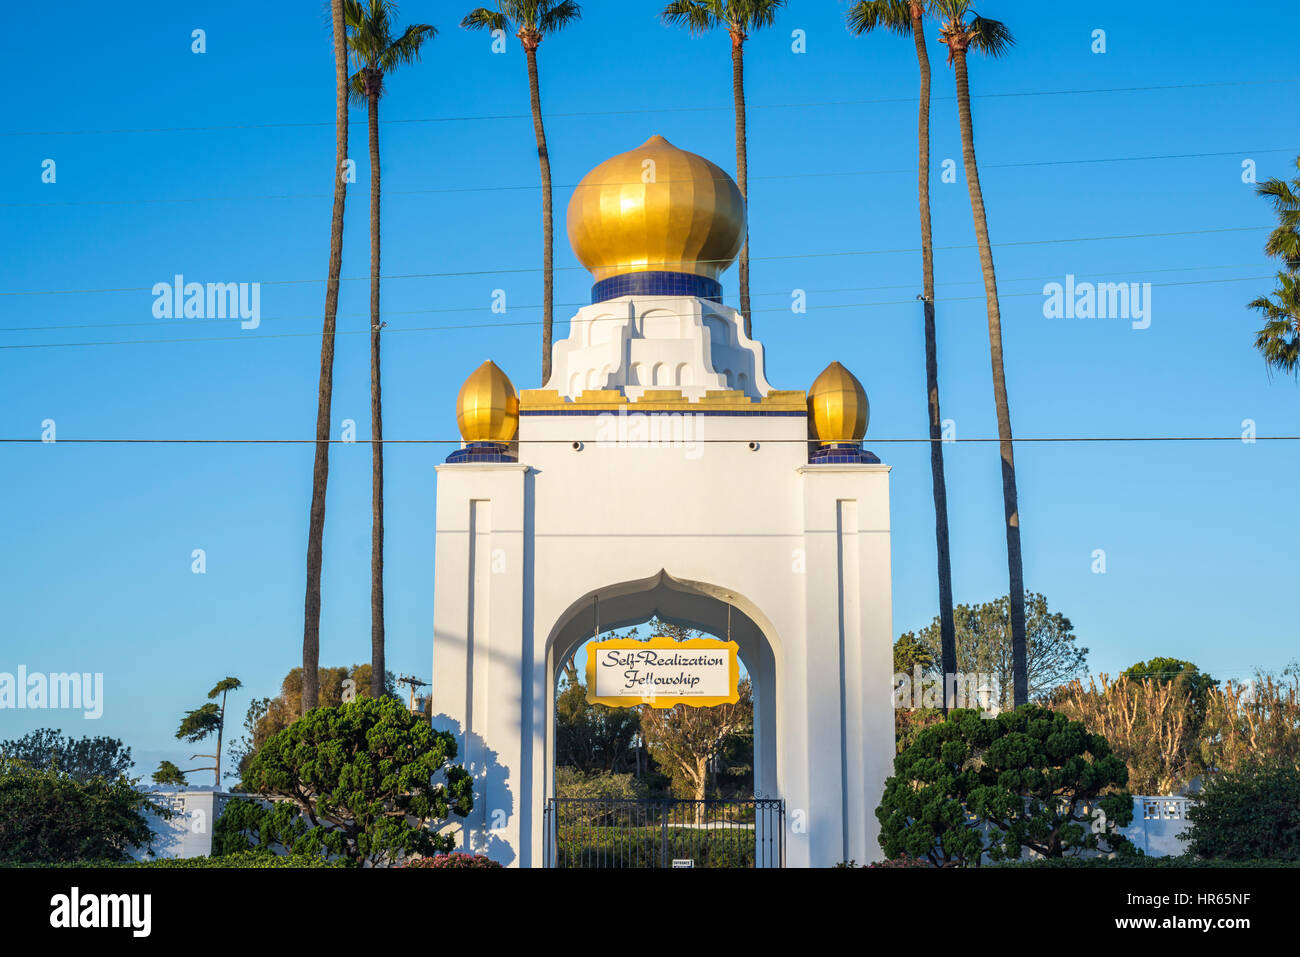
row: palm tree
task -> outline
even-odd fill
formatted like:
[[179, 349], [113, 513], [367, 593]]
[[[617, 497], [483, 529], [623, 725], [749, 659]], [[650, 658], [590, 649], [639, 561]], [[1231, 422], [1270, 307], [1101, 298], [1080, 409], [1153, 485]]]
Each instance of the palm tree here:
[[923, 308], [932, 482], [935, 510], [941, 643], [942, 674], [956, 674], [957, 658], [953, 606], [950, 549], [942, 436], [942, 421], [938, 391], [933, 254], [929, 178], [930, 154], [930, 109], [931, 69], [925, 42], [924, 19], [926, 15], [926, 0], [860, 0], [847, 12], [846, 21], [851, 34], [861, 35], [881, 27], [913, 39], [920, 73], [920, 90], [918, 124], [918, 179], [923, 277]]
[[462, 29], [503, 30], [514, 29], [526, 55], [531, 106], [542, 185], [543, 243], [543, 313], [542, 380], [543, 385], [550, 379], [553, 326], [553, 228], [551, 171], [547, 144], [541, 109], [537, 62], [537, 48], [545, 37], [580, 19], [582, 10], [576, 0], [496, 0], [496, 9], [481, 7], [470, 12], [461, 22]]
[[[1270, 234], [1265, 247], [1266, 254], [1285, 261], [1287, 269], [1292, 272], [1300, 271], [1300, 176], [1288, 181], [1274, 177], [1257, 186], [1256, 193], [1271, 200], [1280, 225]], [[1295, 162], [1300, 171], [1300, 156]]]
[[1009, 598], [1012, 639], [1013, 705], [1017, 707], [1028, 702], [1027, 660], [1023, 568], [1012, 435], [1004, 369], [1000, 309], [993, 258], [974, 145], [967, 62], [969, 50], [1000, 58], [1015, 42], [1006, 24], [979, 16], [973, 11], [970, 0], [932, 0], [932, 12], [941, 18], [940, 41], [948, 46], [948, 60], [954, 69], [964, 164], [986, 293], [989, 342], [1000, 448], [1009, 576]]
[[335, 333], [341, 263], [346, 186], [344, 170], [348, 157], [348, 79], [345, 25], [343, 9], [344, 0], [330, 0], [335, 69], [336, 101], [336, 157], [333, 169], [334, 188], [329, 260], [320, 364], [314, 464], [307, 555], [307, 578], [304, 619], [302, 708], [304, 714], [317, 705], [319, 693], [318, 677], [322, 554], [327, 481]]
[[[1279, 222], [1266, 241], [1265, 251], [1269, 256], [1283, 260], [1286, 269], [1278, 273], [1278, 286], [1271, 295], [1255, 299], [1248, 306], [1262, 312], [1267, 320], [1265, 326], [1257, 333], [1255, 345], [1264, 357], [1269, 368], [1295, 375], [1300, 365], [1300, 176], [1288, 181], [1274, 177], [1257, 186], [1257, 193], [1271, 200]], [[1300, 158], [1296, 159], [1296, 166], [1300, 171]]]
[[1266, 325], [1256, 334], [1255, 347], [1264, 357], [1269, 368], [1275, 368], [1287, 374], [1296, 374], [1300, 366], [1300, 273], [1284, 271], [1278, 273], [1278, 288], [1269, 296], [1263, 296], [1252, 301], [1248, 306], [1262, 312], [1266, 318]]
[[384, 91], [384, 78], [398, 66], [418, 61], [422, 43], [436, 34], [436, 28], [427, 24], [412, 24], [394, 39], [393, 35], [396, 6], [391, 0], [344, 0], [348, 44], [356, 69], [349, 82], [352, 100], [367, 104], [371, 191], [370, 204], [371, 269], [370, 284], [370, 387], [372, 430], [372, 534], [371, 579], [372, 651], [371, 696], [377, 699], [384, 694], [385, 654], [383, 570], [384, 523], [383, 514], [383, 464], [380, 341], [382, 326], [380, 317], [380, 163], [378, 131], [378, 103]]
[[[665, 24], [687, 26], [691, 33], [700, 35], [722, 25], [727, 29], [731, 38], [737, 174], [738, 187], [748, 204], [746, 114], [744, 90], [744, 44], [750, 32], [771, 25], [778, 9], [785, 5], [785, 0], [671, 0], [660, 15]], [[748, 227], [746, 223], [745, 241], [739, 256], [740, 311], [743, 317], [745, 335], [752, 338], [752, 328], [749, 283], [749, 264]]]

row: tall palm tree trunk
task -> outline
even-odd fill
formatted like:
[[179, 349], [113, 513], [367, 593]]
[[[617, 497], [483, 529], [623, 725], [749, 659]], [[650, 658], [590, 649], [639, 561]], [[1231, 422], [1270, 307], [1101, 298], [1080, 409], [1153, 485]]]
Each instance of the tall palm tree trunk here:
[[974, 148], [966, 51], [959, 48], [952, 51], [964, 162], [986, 294], [991, 363], [1000, 446], [1010, 592], [1009, 600], [1012, 637], [1013, 705], [1017, 707], [1028, 702], [1023, 568], [1012, 435], [1004, 370], [1000, 310], [993, 259]]
[[[744, 35], [732, 31], [733, 92], [735, 107], [735, 127], [737, 174], [737, 184], [748, 206], [747, 177], [747, 137], [744, 86], [743, 51]], [[752, 326], [749, 281], [748, 208], [747, 210], [744, 241], [738, 259], [738, 274], [740, 294], [740, 310], [742, 314], [746, 336], [752, 338]]]
[[383, 565], [384, 535], [383, 504], [383, 458], [380, 347], [381, 328], [380, 311], [380, 164], [378, 132], [378, 91], [368, 95], [368, 128], [371, 175], [370, 219], [371, 241], [371, 276], [370, 291], [371, 313], [370, 358], [372, 443], [372, 540], [371, 575], [372, 655], [371, 696], [377, 699], [384, 693], [385, 651]]
[[322, 558], [328, 464], [336, 319], [340, 278], [346, 185], [342, 171], [348, 157], [348, 71], [342, 0], [331, 0], [331, 10], [336, 81], [336, 160], [333, 168], [334, 186], [329, 263], [322, 336], [312, 493], [309, 523], [303, 647], [302, 703], [303, 714], [317, 706], [319, 695], [318, 677]]
[[948, 707], [947, 676], [957, 671], [945, 474], [942, 444], [942, 424], [938, 388], [934, 274], [930, 190], [929, 186], [931, 69], [925, 39], [922, 19], [914, 15], [912, 25], [920, 76], [920, 100], [918, 122], [918, 187], [922, 238], [924, 327], [932, 482], [935, 515], [941, 638], [941, 664], [945, 682], [944, 711]]
[[553, 326], [553, 236], [551, 171], [541, 108], [536, 52], [536, 44], [525, 44], [531, 104], [542, 184], [543, 236], [544, 243], [542, 377], [543, 385], [550, 379]]

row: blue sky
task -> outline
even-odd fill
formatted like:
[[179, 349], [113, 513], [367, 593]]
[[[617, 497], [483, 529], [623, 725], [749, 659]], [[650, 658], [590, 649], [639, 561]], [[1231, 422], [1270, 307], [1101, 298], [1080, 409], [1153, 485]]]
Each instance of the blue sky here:
[[[332, 64], [327, 20], [319, 4], [223, 3], [136, 6], [128, 19], [97, 3], [11, 9], [0, 45], [31, 91], [8, 101], [0, 131], [0, 437], [36, 439], [51, 418], [60, 438], [310, 438], [314, 423], [334, 141]], [[1020, 42], [1005, 61], [972, 63], [976, 135], [1001, 287], [1010, 399], [1017, 437], [1237, 435], [1251, 418], [1262, 435], [1298, 434], [1296, 382], [1269, 376], [1251, 345], [1258, 320], [1243, 304], [1270, 287], [1273, 268], [1261, 251], [1271, 213], [1242, 180], [1242, 161], [1254, 159], [1260, 176], [1293, 174], [1300, 143], [1295, 63], [1286, 32], [1259, 28], [1293, 11], [1280, 0], [1252, 5], [1250, 16], [1212, 19], [1209, 4], [1024, 4], [988, 2], [981, 12], [1007, 20]], [[0, 738], [45, 725], [124, 738], [144, 771], [190, 752], [171, 737], [180, 715], [228, 673], [247, 685], [231, 702], [232, 725], [300, 659], [305, 544], [312, 452], [306, 445], [0, 445], [0, 670], [104, 672], [105, 716], [94, 722], [68, 712], [0, 712]], [[910, 43], [889, 35], [853, 39], [842, 28], [843, 3], [797, 0], [747, 46], [753, 318], [776, 388], [806, 388], [828, 361], [841, 360], [865, 383], [873, 410], [867, 445], [891, 465], [895, 632], [926, 625], [936, 612], [932, 502], [925, 446], [878, 441], [926, 435], [915, 197], [915, 59]], [[1224, 679], [1282, 666], [1297, 655], [1294, 618], [1297, 442], [1024, 444], [1017, 446], [1027, 585], [1072, 619], [1094, 670], [1111, 672], [1156, 654], [1189, 658]], [[406, 2], [400, 16], [439, 27], [421, 62], [391, 77], [383, 105], [384, 275], [443, 274], [385, 281], [385, 425], [388, 438], [455, 438], [454, 397], [465, 376], [490, 356], [523, 388], [537, 386], [541, 288], [538, 173], [519, 43], [493, 55], [488, 36], [459, 30], [462, 5]], [[595, 164], [657, 133], [734, 171], [728, 42], [659, 26], [656, 2], [588, 3], [582, 23], [542, 44], [540, 63], [555, 179], [557, 336], [591, 284], [564, 239], [563, 214], [574, 184]], [[938, 181], [943, 159], [961, 159], [950, 72], [933, 42], [935, 203], [942, 409], [962, 437], [995, 436], [982, 288], [964, 179]], [[449, 447], [398, 444], [387, 451], [387, 621], [390, 668], [430, 677], [434, 469]], [[369, 454], [360, 444], [331, 451], [321, 662], [346, 665], [369, 659]], [[1006, 592], [1006, 570], [996, 446], [946, 445], [956, 600], [976, 603]], [[367, 203], [364, 111], [353, 111], [358, 183], [349, 196], [341, 315], [333, 418], [368, 436]], [[234, 320], [155, 320], [149, 287], [178, 273], [197, 281], [262, 282], [260, 329], [242, 331]], [[1137, 331], [1122, 319], [1044, 319], [1042, 287], [1069, 274], [1091, 281], [1153, 283], [1151, 327]], [[790, 313], [794, 288], [808, 290], [808, 314]], [[49, 36], [57, 15], [59, 43], [16, 43], [16, 37]], [[507, 291], [507, 315], [489, 311], [495, 288]], [[192, 549], [206, 550], [207, 574], [191, 573]], [[193, 29], [206, 30], [207, 53], [191, 53]], [[1105, 29], [1107, 53], [1091, 53], [1093, 30]], [[56, 183], [40, 181], [45, 158], [56, 160]], [[1107, 573], [1091, 572], [1096, 548], [1106, 550]], [[807, 52], [792, 52], [793, 30], [805, 30]], [[723, 278], [734, 305], [735, 269]]]

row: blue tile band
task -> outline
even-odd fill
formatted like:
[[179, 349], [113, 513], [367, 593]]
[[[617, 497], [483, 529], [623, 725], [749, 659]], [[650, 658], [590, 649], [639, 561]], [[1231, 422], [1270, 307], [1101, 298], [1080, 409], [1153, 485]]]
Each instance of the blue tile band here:
[[663, 271], [641, 271], [614, 276], [594, 284], [591, 291], [591, 304], [630, 295], [687, 296], [722, 302], [722, 285], [717, 280], [702, 276], [686, 273]]
[[446, 464], [514, 463], [518, 460], [510, 452], [507, 444], [491, 442], [468, 442], [464, 447], [453, 451], [446, 459]]
[[880, 459], [872, 453], [863, 449], [856, 443], [834, 443], [816, 448], [809, 456], [809, 464], [880, 464]]

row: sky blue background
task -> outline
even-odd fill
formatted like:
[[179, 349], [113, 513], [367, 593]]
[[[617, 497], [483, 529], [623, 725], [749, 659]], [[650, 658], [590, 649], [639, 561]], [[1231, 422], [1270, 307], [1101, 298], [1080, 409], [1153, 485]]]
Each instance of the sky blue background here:
[[[42, 419], [55, 419], [59, 437], [309, 438], [313, 435], [333, 156], [333, 76], [327, 17], [319, 3], [224, 2], [117, 7], [59, 3], [11, 8], [0, 45], [24, 95], [9, 97], [0, 127], [0, 437], [39, 438]], [[1241, 178], [1242, 160], [1255, 159], [1261, 176], [1293, 174], [1300, 141], [1296, 69], [1285, 23], [1292, 3], [1254, 3], [1249, 16], [1212, 18], [1210, 4], [986, 4], [982, 12], [1008, 20], [1020, 42], [1006, 61], [972, 63], [977, 141], [1001, 280], [1012, 423], [1018, 436], [1238, 435], [1249, 417], [1262, 435], [1298, 434], [1296, 382], [1269, 376], [1250, 343], [1259, 321], [1243, 304], [1271, 286], [1261, 246], [1272, 216]], [[247, 685], [231, 702], [232, 726], [299, 661], [312, 449], [306, 445], [84, 445], [0, 444], [0, 670], [104, 672], [106, 714], [0, 712], [0, 738], [41, 726], [124, 737], [144, 771], [190, 752], [171, 738], [180, 715], [228, 673]], [[774, 387], [804, 389], [830, 360], [841, 360], [863, 380], [873, 405], [868, 445], [892, 466], [894, 631], [923, 627], [936, 612], [933, 517], [926, 447], [877, 441], [926, 435], [915, 179], [915, 61], [911, 43], [889, 35], [854, 39], [842, 28], [843, 3], [797, 0], [747, 46], [754, 321]], [[1295, 652], [1296, 442], [1022, 444], [1017, 448], [1027, 584], [1072, 619], [1096, 673], [1162, 653], [1191, 659], [1224, 679], [1285, 665]], [[385, 426], [389, 438], [455, 438], [454, 397], [465, 376], [490, 356], [524, 389], [539, 385], [539, 193], [523, 56], [513, 36], [504, 55], [456, 25], [468, 4], [406, 2], [401, 18], [439, 26], [422, 62], [391, 77], [383, 105], [384, 275], [476, 273], [385, 281]], [[544, 43], [539, 57], [556, 187], [557, 338], [591, 284], [566, 243], [563, 214], [573, 186], [591, 166], [657, 133], [734, 171], [729, 55], [725, 35], [696, 38], [656, 23], [656, 2], [588, 2], [583, 22]], [[938, 252], [941, 398], [961, 437], [995, 436], [982, 291], [965, 183], [939, 183], [939, 163], [960, 153], [950, 72], [934, 42], [934, 230]], [[450, 446], [394, 445], [387, 448], [387, 619], [390, 668], [430, 677], [434, 470]], [[369, 451], [364, 444], [332, 447], [324, 568], [323, 664], [361, 663], [369, 657]], [[946, 445], [956, 600], [977, 603], [1007, 591], [998, 454], [992, 444]], [[367, 204], [364, 111], [353, 111], [358, 180], [349, 200], [333, 417], [368, 435]], [[180, 272], [193, 281], [262, 281], [262, 328], [244, 332], [231, 320], [154, 320], [149, 287]], [[1155, 283], [1152, 327], [1135, 332], [1125, 320], [1045, 320], [1041, 288], [1069, 272], [1085, 280]], [[1247, 231], [1032, 245], [1017, 242], [1250, 227]], [[793, 288], [808, 290], [808, 314], [789, 312]], [[190, 53], [192, 28], [207, 30], [207, 53]], [[489, 312], [494, 288], [507, 291], [508, 314]], [[57, 160], [57, 184], [41, 184], [41, 161]], [[192, 549], [206, 549], [207, 574], [191, 574]], [[1089, 52], [1095, 28], [1107, 30], [1107, 54]], [[1106, 549], [1107, 574], [1091, 573], [1095, 548]], [[791, 52], [792, 30], [806, 30], [807, 53]], [[1177, 84], [1178, 89], [1080, 93]]]

